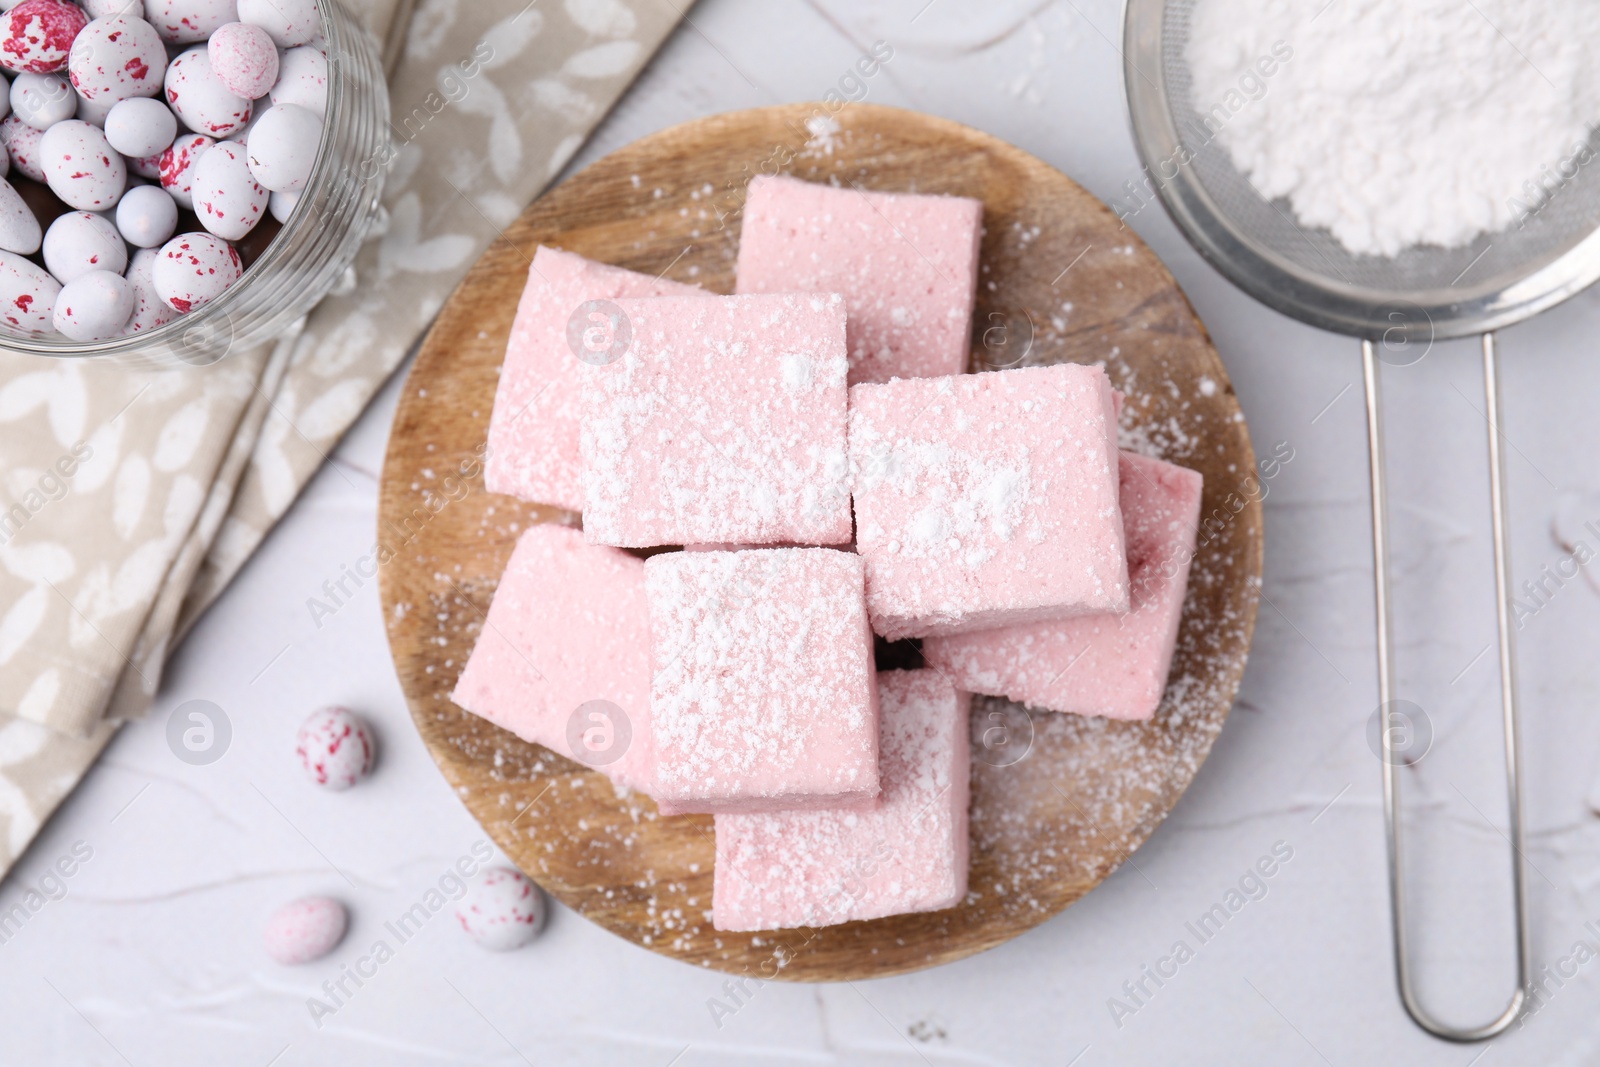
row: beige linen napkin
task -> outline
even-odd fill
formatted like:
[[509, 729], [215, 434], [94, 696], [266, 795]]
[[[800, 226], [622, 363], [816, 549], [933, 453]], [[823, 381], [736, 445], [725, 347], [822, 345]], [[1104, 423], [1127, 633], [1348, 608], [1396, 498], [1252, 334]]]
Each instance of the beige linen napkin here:
[[399, 151], [385, 185], [386, 223], [357, 257], [355, 289], [326, 299], [309, 317], [302, 333], [264, 351], [235, 354], [211, 368], [155, 371], [0, 355], [0, 873], [7, 868], [93, 761], [120, 721], [144, 714], [151, 702], [167, 652], [235, 574], [402, 358], [477, 256], [566, 163], [675, 25], [681, 6], [653, 0], [417, 0], [405, 34], [391, 28], [410, 0], [346, 0], [381, 40], [403, 43], [391, 72], [392, 134]]

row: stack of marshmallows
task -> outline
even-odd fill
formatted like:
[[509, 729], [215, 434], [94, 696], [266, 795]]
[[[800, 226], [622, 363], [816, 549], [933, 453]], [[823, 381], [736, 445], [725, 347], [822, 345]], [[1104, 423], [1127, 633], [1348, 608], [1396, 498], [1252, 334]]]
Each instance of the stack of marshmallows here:
[[[518, 310], [489, 427], [488, 489], [582, 512], [582, 529], [540, 524], [522, 534], [452, 699], [467, 710], [653, 796], [662, 813], [715, 815], [714, 926], [722, 931], [814, 926], [953, 907], [967, 895], [970, 692], [999, 695], [1057, 711], [1139, 720], [1155, 713], [1170, 667], [1196, 534], [1202, 480], [1194, 472], [1116, 449], [1117, 395], [1102, 368], [1069, 364], [966, 374], [982, 229], [982, 204], [955, 197], [870, 192], [763, 176], [748, 186], [733, 297], [539, 248]], [[924, 669], [876, 672], [874, 638], [919, 640]]]

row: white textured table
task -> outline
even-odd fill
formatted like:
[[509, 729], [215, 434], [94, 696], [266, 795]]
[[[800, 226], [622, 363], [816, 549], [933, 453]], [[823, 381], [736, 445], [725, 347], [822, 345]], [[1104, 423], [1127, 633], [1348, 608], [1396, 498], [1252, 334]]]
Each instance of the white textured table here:
[[[1155, 206], [1129, 222], [1167, 260], [1216, 338], [1263, 454], [1282, 441], [1294, 458], [1270, 485], [1266, 582], [1256, 646], [1239, 705], [1192, 790], [1130, 867], [1045, 927], [982, 956], [928, 973], [850, 986], [735, 985], [655, 956], [560, 911], [534, 947], [494, 956], [472, 946], [441, 912], [316, 1028], [305, 1006], [481, 837], [422, 751], [392, 677], [372, 582], [318, 627], [305, 603], [371, 547], [377, 470], [398, 384], [387, 391], [236, 584], [180, 651], [152, 719], [126, 730], [0, 889], [0, 911], [23, 897], [61, 857], [90, 853], [46, 906], [0, 946], [0, 1063], [417, 1064], [1075, 1063], [1468, 1064], [1483, 1051], [1431, 1041], [1403, 1017], [1391, 981], [1378, 767], [1364, 735], [1375, 701], [1363, 414], [1355, 343], [1307, 329], [1254, 305], [1195, 256]], [[1486, 479], [1476, 347], [1440, 344], [1418, 365], [1388, 373], [1400, 667], [1407, 696], [1427, 710], [1435, 741], [1415, 780], [1418, 951], [1430, 999], [1465, 1016], [1493, 1015], [1509, 981], [1508, 883], [1500, 779]], [[1012, 140], [1111, 199], [1138, 171], [1122, 100], [1117, 6], [1109, 0], [878, 3], [705, 0], [586, 150], [580, 163], [662, 126], [718, 110], [822, 96], [878, 38], [896, 55], [867, 85], [868, 99], [943, 114]], [[1581, 939], [1600, 949], [1600, 820], [1586, 806], [1600, 745], [1600, 562], [1593, 573], [1546, 581], [1520, 631], [1535, 958], [1572, 976], [1548, 982], [1541, 1009], [1482, 1061], [1586, 1065], [1600, 1056], [1593, 961], [1564, 960]], [[1598, 296], [1589, 294], [1502, 337], [1515, 564], [1519, 583], [1564, 560], [1551, 526], [1561, 510], [1590, 549], [1600, 550]], [[381, 766], [372, 781], [345, 795], [321, 794], [298, 777], [292, 733], [310, 708], [332, 701], [365, 709], [381, 730]], [[279, 902], [316, 891], [351, 902], [353, 931], [330, 960], [294, 971], [269, 964], [258, 945], [261, 920]], [[219, 704], [234, 729], [229, 752], [209, 767], [180, 763], [166, 743], [167, 714], [191, 698]], [[1273, 847], [1293, 854], [1204, 943], [1190, 929]], [[1192, 952], [1160, 985], [1144, 975], [1182, 940]]]

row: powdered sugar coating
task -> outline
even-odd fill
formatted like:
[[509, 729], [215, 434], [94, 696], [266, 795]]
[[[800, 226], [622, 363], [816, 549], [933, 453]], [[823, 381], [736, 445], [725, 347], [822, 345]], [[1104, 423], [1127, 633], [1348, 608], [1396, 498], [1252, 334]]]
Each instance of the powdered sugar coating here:
[[536, 251], [512, 327], [491, 416], [485, 478], [488, 490], [578, 511], [583, 509], [580, 448], [581, 363], [567, 342], [568, 322], [586, 301], [631, 297], [704, 295], [694, 287], [587, 260], [575, 254], [541, 246]]
[[329, 897], [310, 896], [290, 902], [272, 914], [263, 930], [263, 943], [268, 955], [282, 965], [297, 965], [312, 962], [326, 956], [342, 941], [348, 926], [348, 914], [343, 904]]
[[851, 526], [845, 455], [846, 375], [844, 303], [836, 294], [787, 294], [725, 297], [621, 298], [614, 302], [632, 328], [627, 352], [604, 366], [583, 366], [582, 452], [585, 532], [592, 542], [637, 547], [708, 542], [841, 544], [850, 541]]
[[[652, 775], [650, 728], [650, 632], [644, 561], [621, 550], [587, 544], [580, 530], [542, 523], [523, 533], [502, 575], [475, 646], [451, 696], [453, 702], [524, 739], [593, 766], [627, 788], [645, 789]], [[618, 708], [627, 723], [594, 721], [594, 725], [610, 734], [576, 750], [570, 742], [569, 724], [582, 705], [603, 700]]]
[[346, 708], [334, 706], [314, 711], [301, 725], [296, 737], [296, 754], [307, 777], [317, 785], [336, 791], [346, 790], [371, 773], [376, 757], [376, 748], [371, 729], [360, 716]]
[[850, 383], [887, 381], [895, 377], [928, 377], [963, 373], [967, 369], [982, 226], [982, 202], [962, 197], [872, 192], [853, 187], [843, 188], [780, 176], [758, 175], [750, 180], [742, 214], [736, 292], [836, 292], [844, 295], [849, 315]]
[[542, 929], [546, 916], [546, 906], [542, 893], [525, 875], [511, 867], [490, 867], [470, 884], [457, 909], [457, 918], [463, 930], [480, 946], [495, 951], [508, 951], [521, 947], [535, 938]]
[[78, 6], [60, 0], [24, 0], [0, 17], [0, 65], [11, 71], [45, 74], [65, 70], [73, 41], [88, 22], [88, 18]]
[[1120, 719], [1149, 719], [1162, 699], [1172, 660], [1198, 528], [1202, 483], [1199, 473], [1158, 460], [1123, 451], [1119, 459], [1121, 505], [1125, 527], [1131, 591], [1129, 612], [1123, 615], [1095, 615], [925, 640], [922, 651], [929, 665], [947, 673], [959, 685], [980, 693], [1008, 697], [1040, 708]]
[[717, 930], [740, 931], [824, 925], [953, 907], [966, 897], [968, 883], [969, 695], [958, 691], [935, 670], [883, 672], [876, 680], [881, 710], [881, 800], [873, 810], [817, 810], [717, 816], [712, 922]]
[[870, 802], [878, 793], [877, 704], [871, 638], [864, 609], [862, 560], [855, 554], [820, 548], [660, 554], [645, 562], [652, 642], [651, 716], [656, 765], [651, 793], [679, 812], [764, 811]]
[[868, 603], [875, 631], [891, 639], [957, 632], [1076, 615], [1126, 611], [1128, 583], [1118, 491], [1112, 390], [1101, 368], [1066, 365], [856, 386], [851, 388], [850, 447], [858, 550], [866, 561]]

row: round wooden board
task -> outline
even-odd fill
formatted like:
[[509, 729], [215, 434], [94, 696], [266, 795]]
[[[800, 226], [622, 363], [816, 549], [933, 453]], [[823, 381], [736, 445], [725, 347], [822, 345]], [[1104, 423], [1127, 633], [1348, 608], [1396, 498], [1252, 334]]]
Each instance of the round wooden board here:
[[[564, 904], [626, 939], [685, 962], [763, 977], [838, 981], [893, 974], [958, 959], [1013, 938], [1075, 902], [1129, 858], [1172, 808], [1206, 757], [1237, 692], [1253, 631], [1262, 561], [1262, 509], [1249, 435], [1221, 362], [1185, 297], [1161, 262], [1097, 200], [1064, 175], [1014, 147], [950, 121], [881, 106], [848, 105], [828, 124], [822, 105], [790, 105], [718, 115], [657, 133], [608, 156], [534, 203], [486, 253], [442, 311], [414, 366], [393, 424], [380, 499], [381, 592], [392, 653], [415, 723], [440, 767], [474, 817], [517, 864]], [[710, 924], [714, 844], [710, 817], [660, 817], [646, 796], [619, 796], [603, 776], [462, 711], [448, 700], [520, 530], [535, 522], [576, 520], [572, 515], [487, 493], [473, 458], [482, 456], [499, 366], [532, 253], [540, 242], [628, 268], [731, 293], [743, 190], [751, 174], [776, 171], [868, 189], [958, 194], [983, 200], [986, 226], [975, 324], [973, 370], [1064, 361], [1101, 362], [1126, 395], [1122, 443], [1203, 472], [1205, 518], [1167, 697], [1153, 722], [1123, 723], [1027, 710], [1003, 700], [975, 699], [970, 893], [956, 909], [817, 929], [723, 934]]]

